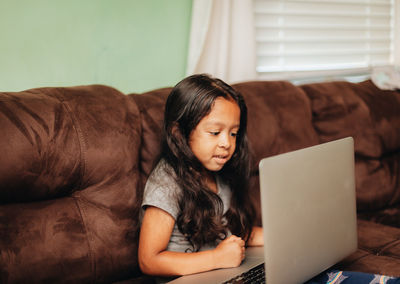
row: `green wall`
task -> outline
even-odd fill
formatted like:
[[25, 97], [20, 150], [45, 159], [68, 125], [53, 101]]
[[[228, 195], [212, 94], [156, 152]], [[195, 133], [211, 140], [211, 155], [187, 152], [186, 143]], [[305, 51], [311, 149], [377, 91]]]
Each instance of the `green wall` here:
[[30, 88], [49, 86], [69, 86], [87, 84], [104, 84], [112, 86], [125, 93], [141, 92], [161, 87], [174, 85], [185, 76], [186, 62], [191, 13], [192, 0], [21, 0], [0, 0], [0, 91], [18, 91]]

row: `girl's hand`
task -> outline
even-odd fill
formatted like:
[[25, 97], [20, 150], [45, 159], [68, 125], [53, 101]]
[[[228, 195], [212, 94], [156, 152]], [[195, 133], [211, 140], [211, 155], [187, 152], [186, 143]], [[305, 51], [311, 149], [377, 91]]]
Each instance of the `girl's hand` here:
[[214, 250], [215, 254], [215, 263], [218, 264], [219, 268], [227, 268], [236, 267], [240, 265], [242, 261], [245, 257], [245, 242], [239, 237], [232, 235], [221, 242]]

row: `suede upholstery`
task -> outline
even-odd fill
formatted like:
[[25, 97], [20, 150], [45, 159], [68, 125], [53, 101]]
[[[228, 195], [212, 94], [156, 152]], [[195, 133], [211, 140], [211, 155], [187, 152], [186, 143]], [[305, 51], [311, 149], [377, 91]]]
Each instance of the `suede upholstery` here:
[[342, 82], [308, 85], [302, 86], [311, 99], [314, 116], [314, 124], [322, 143], [345, 136], [353, 136], [355, 141], [358, 210], [363, 211], [385, 209], [400, 203], [400, 184], [399, 180], [400, 168], [400, 120], [399, 93], [378, 90], [370, 80], [359, 84], [353, 84]]
[[[107, 283], [128, 280], [134, 282], [146, 282], [138, 267], [137, 256], [140, 205], [145, 182], [160, 152], [164, 105], [171, 88], [158, 89], [141, 94], [123, 94], [114, 88], [97, 85], [64, 88], [42, 88], [12, 93], [0, 92], [0, 240], [0, 283], [21, 283], [25, 282], [48, 283]], [[400, 92], [378, 90], [370, 80], [361, 83], [331, 82], [297, 86], [285, 81], [242, 82], [233, 86], [245, 96], [248, 109], [248, 132], [252, 161], [251, 197], [258, 212], [257, 223], [261, 223], [258, 180], [258, 162], [265, 157], [349, 136], [354, 136], [355, 144], [359, 245], [358, 251], [337, 265], [341, 269], [400, 276]]]
[[139, 180], [137, 168], [141, 129], [137, 106], [117, 90], [102, 85], [70, 88], [45, 88], [16, 93], [0, 93], [0, 128], [2, 132], [0, 146], [0, 279], [0, 283], [16, 283], [37, 282], [46, 283], [69, 282], [105, 282], [128, 277], [138, 271], [136, 255], [137, 222], [131, 222], [137, 216], [138, 200], [135, 189]]

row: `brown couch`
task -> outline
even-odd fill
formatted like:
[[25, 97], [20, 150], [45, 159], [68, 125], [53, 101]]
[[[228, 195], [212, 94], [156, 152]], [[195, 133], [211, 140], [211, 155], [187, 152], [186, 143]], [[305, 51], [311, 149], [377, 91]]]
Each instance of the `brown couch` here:
[[[13, 93], [0, 92], [0, 283], [36, 282], [41, 283], [109, 283], [129, 279], [133, 282], [144, 282], [148, 279], [141, 275], [137, 262], [138, 222], [139, 207], [144, 184], [159, 150], [163, 109], [170, 88], [159, 89], [142, 94], [125, 95], [110, 87], [97, 85], [63, 88], [42, 88]], [[252, 197], [259, 213], [259, 197], [257, 164], [261, 158], [352, 135], [355, 141], [357, 198], [359, 221], [359, 251], [337, 265], [342, 269], [400, 276], [400, 92], [380, 91], [369, 80], [361, 83], [332, 82], [297, 86], [285, 81], [240, 83], [234, 85], [245, 97], [249, 111], [249, 138], [252, 149]]]

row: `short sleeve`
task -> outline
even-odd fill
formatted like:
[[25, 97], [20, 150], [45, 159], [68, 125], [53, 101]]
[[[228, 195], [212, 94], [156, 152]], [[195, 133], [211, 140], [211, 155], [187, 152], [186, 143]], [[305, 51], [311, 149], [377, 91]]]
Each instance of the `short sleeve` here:
[[179, 195], [181, 191], [169, 169], [168, 171], [165, 162], [160, 162], [153, 171], [150, 176], [145, 186], [143, 198], [142, 207], [144, 210], [148, 206], [153, 206], [162, 209], [168, 213], [176, 220], [180, 210], [178, 204]]

